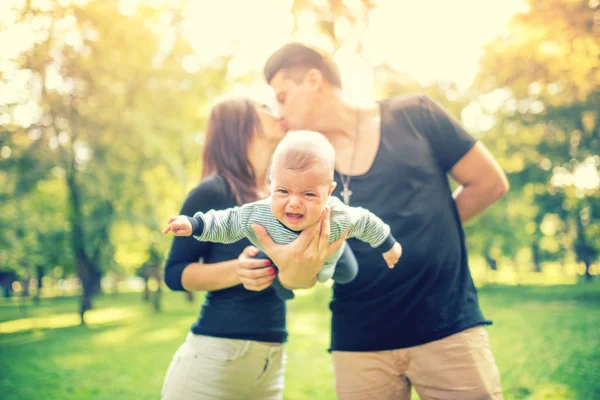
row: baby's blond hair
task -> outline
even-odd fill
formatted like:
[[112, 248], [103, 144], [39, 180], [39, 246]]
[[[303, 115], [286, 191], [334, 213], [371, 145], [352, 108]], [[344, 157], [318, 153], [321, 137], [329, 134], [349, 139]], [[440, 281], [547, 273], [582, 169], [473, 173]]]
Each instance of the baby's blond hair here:
[[294, 170], [303, 171], [315, 165], [321, 165], [327, 172], [333, 182], [335, 163], [335, 155], [334, 148], [326, 137], [320, 133], [314, 131], [304, 130], [289, 132], [278, 145], [273, 156], [273, 165], [277, 164], [287, 169]]

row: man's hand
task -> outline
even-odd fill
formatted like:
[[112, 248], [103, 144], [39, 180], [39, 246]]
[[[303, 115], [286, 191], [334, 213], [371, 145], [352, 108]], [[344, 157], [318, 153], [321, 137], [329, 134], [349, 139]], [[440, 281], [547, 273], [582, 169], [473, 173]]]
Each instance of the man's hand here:
[[402, 246], [397, 241], [392, 248], [383, 254], [383, 256], [389, 268], [394, 268], [395, 265], [398, 261], [402, 254]]
[[162, 233], [165, 234], [171, 231], [177, 236], [192, 236], [192, 226], [190, 222], [186, 216], [171, 216], [168, 221], [168, 225], [164, 229]]
[[242, 284], [247, 290], [256, 291], [260, 291], [270, 286], [276, 275], [274, 268], [271, 267], [267, 268], [271, 263], [271, 261], [262, 259], [255, 259], [251, 258], [258, 254], [258, 249], [253, 246], [247, 246], [238, 258], [237, 273]]
[[338, 249], [346, 239], [348, 231], [329, 246], [330, 230], [330, 209], [326, 207], [320, 219], [313, 225], [307, 228], [291, 243], [284, 245], [279, 245], [273, 242], [264, 227], [254, 223], [252, 227], [265, 252], [279, 269], [279, 279], [282, 285], [290, 289], [308, 288], [313, 286], [316, 282], [316, 276], [322, 267], [326, 259]]

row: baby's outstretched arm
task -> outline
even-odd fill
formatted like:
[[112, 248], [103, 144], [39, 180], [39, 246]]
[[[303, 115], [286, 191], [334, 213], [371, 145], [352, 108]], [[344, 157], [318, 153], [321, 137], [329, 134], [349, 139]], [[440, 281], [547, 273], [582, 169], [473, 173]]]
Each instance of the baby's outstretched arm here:
[[171, 231], [177, 236], [188, 236], [192, 235], [197, 239], [201, 241], [229, 244], [240, 240], [245, 237], [246, 228], [247, 222], [246, 213], [249, 209], [245, 207], [234, 207], [228, 209], [215, 211], [211, 210], [205, 213], [198, 212], [192, 217], [185, 216], [169, 217], [169, 223], [162, 233], [167, 233]]
[[361, 207], [352, 207], [344, 206], [350, 218], [350, 231], [348, 237], [354, 237], [364, 242], [368, 243], [374, 248], [380, 250], [389, 268], [393, 268], [401, 256], [402, 252], [402, 248], [392, 235], [390, 231], [390, 227], [374, 214], [367, 210]]

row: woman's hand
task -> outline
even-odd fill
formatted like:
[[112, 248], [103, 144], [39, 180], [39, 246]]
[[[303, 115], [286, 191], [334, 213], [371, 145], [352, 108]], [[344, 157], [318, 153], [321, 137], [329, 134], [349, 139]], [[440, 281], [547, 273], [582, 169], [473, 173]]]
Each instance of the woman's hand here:
[[270, 260], [258, 259], [251, 258], [258, 254], [259, 250], [253, 246], [247, 246], [239, 256], [236, 271], [242, 284], [247, 290], [256, 291], [260, 291], [270, 286], [276, 275], [274, 267], [268, 267], [272, 264]]
[[313, 286], [316, 282], [316, 276], [322, 267], [326, 259], [338, 249], [346, 239], [348, 231], [329, 246], [330, 232], [330, 209], [326, 207], [320, 218], [316, 223], [302, 231], [298, 238], [291, 243], [284, 245], [277, 245], [269, 236], [265, 228], [257, 224], [253, 224], [252, 226], [265, 252], [279, 269], [279, 279], [282, 285], [290, 289], [308, 288]]

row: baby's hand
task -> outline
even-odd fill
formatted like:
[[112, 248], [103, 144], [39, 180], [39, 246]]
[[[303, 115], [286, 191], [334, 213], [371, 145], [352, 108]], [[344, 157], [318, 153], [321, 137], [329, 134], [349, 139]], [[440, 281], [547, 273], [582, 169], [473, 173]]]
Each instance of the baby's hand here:
[[192, 226], [190, 222], [186, 216], [171, 216], [169, 219], [168, 224], [163, 231], [163, 235], [171, 231], [177, 236], [188, 236], [192, 235]]
[[401, 256], [402, 252], [402, 247], [397, 241], [392, 248], [388, 251], [382, 254], [389, 268], [394, 268], [395, 265], [398, 261]]

